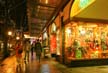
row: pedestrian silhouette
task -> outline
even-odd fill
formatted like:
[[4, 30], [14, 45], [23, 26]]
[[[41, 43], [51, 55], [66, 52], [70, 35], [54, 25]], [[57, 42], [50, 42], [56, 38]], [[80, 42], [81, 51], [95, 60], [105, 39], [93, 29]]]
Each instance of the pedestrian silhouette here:
[[35, 44], [35, 49], [36, 55], [36, 59], [38, 59], [40, 63], [40, 60], [42, 49], [41, 42], [40, 44], [39, 40], [38, 38]]

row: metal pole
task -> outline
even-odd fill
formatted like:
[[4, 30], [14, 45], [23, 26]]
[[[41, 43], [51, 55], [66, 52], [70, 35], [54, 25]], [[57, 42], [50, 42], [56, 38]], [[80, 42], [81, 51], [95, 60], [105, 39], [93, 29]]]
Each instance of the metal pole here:
[[9, 0], [5, 0], [5, 22], [3, 28], [3, 32], [4, 40], [3, 38], [4, 46], [4, 51], [3, 49], [4, 58], [8, 57], [9, 55], [9, 53], [7, 47], [7, 43], [8, 39], [7, 34], [7, 30], [8, 18], [9, 14], [8, 16], [8, 2], [7, 1]]
[[65, 45], [64, 47], [65, 41], [65, 33], [63, 32], [65, 32], [63, 20], [63, 16], [61, 16], [61, 22], [62, 34], [62, 61], [64, 65], [65, 61]]

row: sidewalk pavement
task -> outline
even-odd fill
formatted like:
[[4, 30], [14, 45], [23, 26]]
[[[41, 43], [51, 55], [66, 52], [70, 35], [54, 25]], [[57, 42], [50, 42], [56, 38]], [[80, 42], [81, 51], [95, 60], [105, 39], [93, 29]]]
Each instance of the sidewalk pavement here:
[[[41, 59], [41, 60], [40, 64], [36, 59], [35, 57], [32, 61], [30, 58], [30, 61], [25, 64], [24, 64], [23, 68], [23, 72], [19, 72], [22, 73], [108, 73], [108, 65], [98, 66], [83, 67], [74, 67], [70, 68], [62, 64], [61, 64], [58, 62], [54, 60], [50, 59]], [[17, 73], [16, 70], [17, 62], [16, 61], [16, 57], [14, 56], [10, 56], [12, 57], [9, 57], [3, 61], [1, 65], [0, 66], [0, 73]]]
[[[25, 63], [23, 63], [22, 71], [23, 69], [23, 71], [19, 73], [61, 73], [52, 65], [51, 61], [52, 62], [50, 59], [41, 59], [41, 61], [39, 64], [38, 59], [37, 61], [35, 57], [32, 61], [30, 58], [30, 61]], [[0, 66], [0, 73], [18, 73], [16, 70], [17, 66], [16, 56], [11, 56], [9, 57], [2, 62]]]
[[0, 73], [15, 73], [16, 64], [16, 60], [15, 56], [11, 56], [7, 58], [1, 63], [0, 68]]

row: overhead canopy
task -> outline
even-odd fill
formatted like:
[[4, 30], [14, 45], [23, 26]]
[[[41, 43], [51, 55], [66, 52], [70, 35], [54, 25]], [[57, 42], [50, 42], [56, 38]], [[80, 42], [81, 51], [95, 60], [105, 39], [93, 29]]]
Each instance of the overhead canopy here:
[[63, 5], [69, 0], [27, 0], [27, 7], [28, 7], [27, 11], [28, 15], [29, 28], [30, 32], [29, 30], [30, 34], [30, 36], [39, 36], [45, 27], [49, 25], [47, 24], [52, 24], [50, 23], [53, 19], [54, 21], [54, 19], [58, 13], [61, 7], [63, 7]]
[[[85, 18], [90, 19], [103, 20], [107, 20], [108, 22], [108, 0], [95, 0], [95, 1], [91, 3], [93, 4], [91, 4], [78, 13], [74, 16], [72, 17], [75, 18]], [[74, 5], [74, 4], [73, 3], [73, 5]]]

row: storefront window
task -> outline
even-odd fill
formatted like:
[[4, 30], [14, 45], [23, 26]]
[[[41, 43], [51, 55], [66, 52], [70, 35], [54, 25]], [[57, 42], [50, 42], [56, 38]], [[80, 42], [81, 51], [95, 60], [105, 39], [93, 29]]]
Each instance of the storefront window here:
[[56, 41], [57, 35], [56, 36], [57, 32], [57, 28], [55, 23], [54, 22], [51, 26], [50, 32], [51, 30], [50, 35], [50, 51], [53, 58], [57, 53], [57, 39]]
[[54, 33], [53, 32], [50, 36], [50, 48], [51, 54], [56, 54], [57, 45], [56, 38], [56, 34]]
[[[72, 59], [87, 59], [102, 58], [108, 58], [108, 41], [107, 43], [108, 39], [108, 26], [107, 24], [91, 23], [75, 22], [77, 23], [73, 23], [70, 25], [71, 24], [66, 25], [65, 30], [65, 48], [68, 55], [66, 56]], [[74, 24], [78, 24], [74, 26], [73, 26]]]
[[57, 39], [56, 37], [57, 43], [57, 55], [60, 55], [60, 32], [61, 31], [57, 30]]

